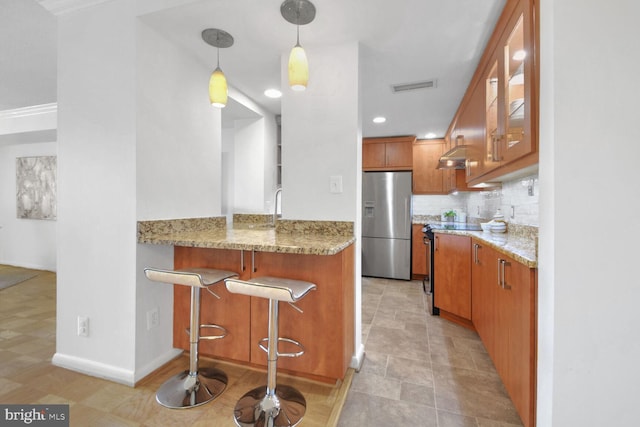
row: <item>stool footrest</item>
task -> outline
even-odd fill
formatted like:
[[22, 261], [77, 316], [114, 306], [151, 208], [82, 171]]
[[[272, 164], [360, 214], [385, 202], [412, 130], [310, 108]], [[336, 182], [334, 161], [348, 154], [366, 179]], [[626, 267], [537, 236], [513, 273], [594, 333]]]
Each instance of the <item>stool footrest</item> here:
[[[305, 350], [304, 346], [298, 341], [289, 338], [279, 337], [277, 342], [286, 342], [294, 345], [302, 349], [298, 352], [292, 353], [280, 353], [276, 348], [276, 353], [278, 357], [299, 357], [304, 354]], [[268, 348], [262, 342], [268, 342], [270, 338], [264, 338], [259, 341], [259, 347], [264, 351], [268, 353]]]
[[[199, 335], [199, 340], [210, 340], [221, 339], [227, 336], [228, 335], [228, 331], [222, 326], [214, 324], [202, 324], [201, 323], [200, 328], [205, 328], [216, 329], [222, 331], [222, 334], [218, 335]], [[190, 335], [190, 328], [185, 328], [185, 332]]]

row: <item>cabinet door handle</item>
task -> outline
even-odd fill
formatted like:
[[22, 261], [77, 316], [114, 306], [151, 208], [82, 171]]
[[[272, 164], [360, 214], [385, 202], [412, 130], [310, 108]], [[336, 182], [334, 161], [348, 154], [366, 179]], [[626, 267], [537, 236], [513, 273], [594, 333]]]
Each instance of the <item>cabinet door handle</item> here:
[[499, 279], [500, 285], [503, 289], [507, 290], [511, 290], [511, 286], [506, 283], [506, 279], [505, 268], [508, 265], [510, 265], [510, 263], [503, 259], [499, 259]]
[[252, 250], [251, 255], [251, 259], [252, 271], [254, 274], [257, 270], [255, 263], [255, 250]]
[[493, 137], [493, 148], [492, 161], [496, 162], [500, 161], [500, 157], [498, 153], [499, 143], [499, 142], [502, 138], [502, 135], [498, 135]]
[[474, 244], [474, 263], [478, 265], [481, 263], [479, 263], [478, 254], [478, 249], [482, 247], [479, 244], [475, 243]]
[[242, 250], [240, 251], [241, 259], [241, 271], [244, 272], [246, 267], [245, 268], [244, 259], [244, 250]]

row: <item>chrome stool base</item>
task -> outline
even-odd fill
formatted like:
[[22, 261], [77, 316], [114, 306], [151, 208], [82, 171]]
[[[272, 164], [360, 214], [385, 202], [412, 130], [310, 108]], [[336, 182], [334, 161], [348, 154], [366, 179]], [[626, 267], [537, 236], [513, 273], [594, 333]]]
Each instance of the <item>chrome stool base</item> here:
[[158, 403], [168, 408], [175, 409], [184, 409], [199, 406], [208, 402], [219, 396], [225, 389], [228, 382], [227, 375], [221, 370], [214, 368], [200, 368], [195, 377], [191, 376], [188, 370], [175, 375], [165, 382], [157, 392], [156, 399]]
[[270, 395], [266, 393], [267, 387], [266, 385], [254, 389], [248, 392], [239, 399], [234, 410], [234, 419], [237, 426], [244, 427], [254, 426], [291, 427], [295, 426], [300, 422], [304, 415], [306, 410], [306, 401], [303, 395], [296, 389], [292, 387], [284, 385], [278, 385], [275, 390], [275, 395]]

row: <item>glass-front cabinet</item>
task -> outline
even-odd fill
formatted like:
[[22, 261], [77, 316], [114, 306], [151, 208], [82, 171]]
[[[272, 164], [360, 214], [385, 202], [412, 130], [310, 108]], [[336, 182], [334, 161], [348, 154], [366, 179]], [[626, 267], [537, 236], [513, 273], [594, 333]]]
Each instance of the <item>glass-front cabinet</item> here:
[[506, 161], [513, 160], [531, 151], [531, 134], [527, 130], [526, 124], [530, 123], [530, 103], [528, 98], [530, 91], [525, 91], [525, 85], [530, 85], [529, 67], [526, 67], [528, 52], [524, 44], [524, 17], [521, 10], [514, 21], [514, 25], [504, 44], [504, 90], [505, 110], [504, 114], [505, 122], [505, 134], [500, 146], [502, 158]]
[[530, 53], [532, 44], [529, 40], [525, 40], [525, 17], [523, 5], [515, 9], [508, 22], [492, 59], [488, 64], [484, 79], [486, 135], [484, 166], [485, 172], [495, 168], [532, 152], [531, 119], [531, 62], [533, 57]]
[[533, 68], [533, 38], [531, 28], [531, 19], [527, 1], [516, 1], [508, 18], [504, 22], [501, 35], [494, 49], [488, 57], [477, 89], [484, 92], [484, 155], [479, 169], [468, 177], [473, 180], [511, 162], [536, 151], [533, 133], [531, 88]]
[[501, 111], [498, 106], [499, 102], [499, 94], [498, 61], [494, 54], [494, 58], [491, 62], [489, 71], [485, 79], [485, 133], [486, 137], [485, 154], [483, 161], [483, 172], [493, 169], [498, 166], [500, 161], [499, 154], [499, 144], [501, 136], [500, 124], [498, 118]]

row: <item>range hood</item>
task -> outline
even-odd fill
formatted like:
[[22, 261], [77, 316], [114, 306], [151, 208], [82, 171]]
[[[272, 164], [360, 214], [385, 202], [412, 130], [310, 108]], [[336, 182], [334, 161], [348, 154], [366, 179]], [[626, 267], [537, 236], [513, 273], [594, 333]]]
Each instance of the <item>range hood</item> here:
[[437, 169], [465, 169], [466, 165], [467, 155], [467, 150], [471, 147], [464, 145], [458, 145], [444, 154], [440, 157], [439, 162]]

